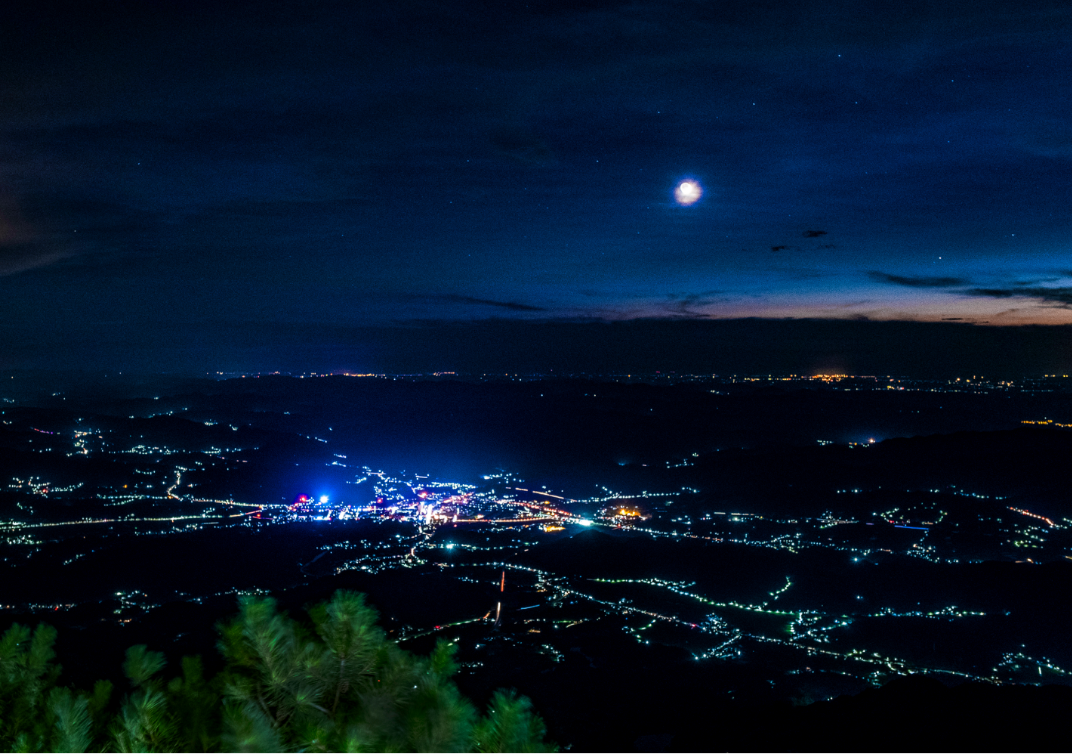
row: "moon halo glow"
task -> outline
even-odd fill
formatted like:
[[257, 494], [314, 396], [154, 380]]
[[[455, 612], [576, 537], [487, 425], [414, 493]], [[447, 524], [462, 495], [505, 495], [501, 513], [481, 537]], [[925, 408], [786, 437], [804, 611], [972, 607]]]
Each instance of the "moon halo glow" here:
[[675, 200], [681, 205], [686, 206], [691, 205], [698, 201], [702, 195], [703, 191], [701, 186], [695, 180], [684, 180], [676, 187], [674, 192]]

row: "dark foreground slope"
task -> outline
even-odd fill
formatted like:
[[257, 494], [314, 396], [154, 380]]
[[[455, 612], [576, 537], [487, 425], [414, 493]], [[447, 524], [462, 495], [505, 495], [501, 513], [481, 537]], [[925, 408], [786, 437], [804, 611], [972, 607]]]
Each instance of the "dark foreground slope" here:
[[716, 710], [670, 732], [647, 736], [632, 742], [638, 750], [700, 751], [945, 751], [1066, 751], [1069, 747], [1067, 721], [1072, 704], [1072, 688], [1057, 686], [994, 686], [969, 682], [950, 689], [934, 679], [920, 676], [907, 676], [893, 680], [882, 687], [801, 707], [775, 706]]

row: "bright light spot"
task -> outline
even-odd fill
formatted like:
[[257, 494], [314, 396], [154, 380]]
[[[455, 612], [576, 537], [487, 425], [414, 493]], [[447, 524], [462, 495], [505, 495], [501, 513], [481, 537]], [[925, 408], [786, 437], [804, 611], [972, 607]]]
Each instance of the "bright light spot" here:
[[578, 524], [584, 526], [592, 526], [593, 522], [590, 520], [585, 519], [581, 519], [577, 521]]
[[322, 495], [319, 500], [322, 504], [328, 502], [329, 498], [327, 495]]
[[678, 203], [685, 206], [693, 204], [701, 198], [703, 192], [701, 186], [695, 181], [691, 180], [681, 181], [675, 190], [675, 198]]

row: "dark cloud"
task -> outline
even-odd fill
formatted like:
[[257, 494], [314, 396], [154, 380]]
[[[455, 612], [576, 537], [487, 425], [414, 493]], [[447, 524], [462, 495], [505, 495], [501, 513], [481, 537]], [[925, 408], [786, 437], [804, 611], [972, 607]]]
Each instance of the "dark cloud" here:
[[523, 304], [518, 302], [500, 301], [457, 295], [447, 295], [440, 298], [460, 303], [472, 304], [495, 307], [520, 312], [546, 312], [546, 308]]
[[787, 245], [777, 245], [769, 247], [772, 252], [777, 252], [789, 249], [790, 247]]
[[827, 231], [817, 230], [807, 230], [803, 232], [803, 236], [807, 238], [815, 238], [827, 235]]
[[1026, 295], [1022, 289], [1009, 289], [987, 288], [976, 288], [965, 292], [975, 296], [994, 298], [1005, 298], [1020, 297]]
[[1018, 287], [1014, 288], [974, 288], [966, 291], [969, 295], [981, 297], [1000, 299], [1020, 298], [1033, 299], [1061, 308], [1067, 308], [1072, 309], [1072, 287]]
[[868, 275], [872, 280], [889, 284], [921, 289], [934, 288], [952, 288], [965, 285], [969, 282], [965, 278], [938, 276], [933, 277], [927, 276], [900, 276], [871, 270]]

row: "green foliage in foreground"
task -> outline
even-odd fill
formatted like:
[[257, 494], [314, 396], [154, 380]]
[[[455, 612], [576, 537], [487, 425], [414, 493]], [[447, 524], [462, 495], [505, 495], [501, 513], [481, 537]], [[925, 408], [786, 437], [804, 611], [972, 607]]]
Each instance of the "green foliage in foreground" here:
[[219, 648], [227, 664], [216, 678], [205, 678], [200, 658], [183, 658], [181, 672], [168, 680], [163, 654], [132, 646], [122, 667], [131, 689], [120, 699], [108, 681], [98, 682], [91, 693], [56, 686], [60, 668], [54, 661], [55, 629], [43, 624], [32, 630], [16, 624], [0, 638], [0, 750], [76, 752], [111, 750], [125, 752], [212, 751], [258, 752], [297, 751], [549, 751], [544, 725], [527, 699], [512, 692], [496, 691], [483, 717], [452, 681], [455, 646], [441, 641], [429, 657], [411, 655], [387, 640], [376, 624], [376, 614], [359, 593], [338, 591], [331, 601], [312, 608], [310, 628], [280, 612], [272, 598], [241, 598], [239, 616], [220, 626]]

